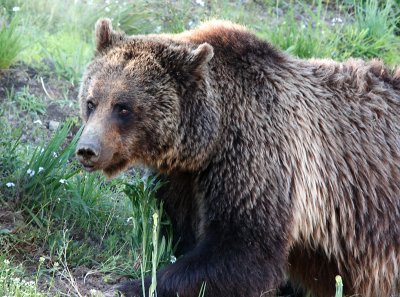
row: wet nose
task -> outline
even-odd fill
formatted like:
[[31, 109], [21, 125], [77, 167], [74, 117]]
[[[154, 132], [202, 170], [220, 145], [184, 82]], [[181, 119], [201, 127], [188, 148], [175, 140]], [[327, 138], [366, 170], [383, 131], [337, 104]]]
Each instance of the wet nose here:
[[97, 161], [99, 157], [99, 149], [97, 145], [93, 143], [78, 143], [76, 151], [76, 154], [80, 160], [80, 161], [93, 162]]

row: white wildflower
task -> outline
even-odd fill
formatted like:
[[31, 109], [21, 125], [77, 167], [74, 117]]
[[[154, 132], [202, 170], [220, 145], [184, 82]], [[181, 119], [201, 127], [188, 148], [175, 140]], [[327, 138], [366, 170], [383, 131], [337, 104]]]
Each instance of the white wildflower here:
[[53, 266], [55, 269], [56, 267], [56, 269], [60, 266], [58, 262], [55, 262]]
[[16, 6], [12, 8], [12, 11], [15, 12], [20, 11], [20, 7]]
[[7, 259], [5, 259], [4, 262], [5, 265], [9, 265], [10, 263], [11, 262]]
[[33, 177], [35, 175], [35, 171], [31, 169], [29, 169], [28, 168], [27, 173], [30, 177]]
[[53, 152], [53, 157], [55, 158], [59, 157], [58, 156], [56, 152]]
[[15, 187], [15, 184], [13, 182], [10, 182], [6, 183], [6, 185], [8, 188], [13, 187]]
[[45, 170], [44, 169], [43, 167], [39, 167], [38, 172], [39, 173]]
[[175, 263], [177, 259], [174, 255], [171, 255], [170, 260], [171, 263]]
[[343, 21], [340, 17], [336, 17], [332, 19], [331, 23], [334, 25], [343, 23]]
[[205, 3], [203, 0], [196, 0], [196, 3], [201, 6], [204, 7]]
[[67, 180], [65, 179], [60, 179], [59, 183], [60, 182], [62, 184], [66, 184], [67, 182]]
[[45, 262], [45, 256], [44, 258], [43, 256], [39, 258], [39, 261], [41, 264]]

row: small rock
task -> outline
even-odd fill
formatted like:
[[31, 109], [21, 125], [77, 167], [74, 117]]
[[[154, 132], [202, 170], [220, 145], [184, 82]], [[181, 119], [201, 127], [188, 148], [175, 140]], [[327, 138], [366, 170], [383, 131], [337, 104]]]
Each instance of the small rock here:
[[56, 121], [50, 120], [48, 124], [48, 129], [52, 131], [53, 131], [57, 130], [60, 124], [58, 121]]

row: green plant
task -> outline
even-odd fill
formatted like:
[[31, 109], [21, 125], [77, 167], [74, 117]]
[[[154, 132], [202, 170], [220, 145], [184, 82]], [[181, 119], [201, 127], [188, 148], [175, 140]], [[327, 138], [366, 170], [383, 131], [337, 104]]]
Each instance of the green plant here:
[[[35, 201], [45, 201], [47, 196], [56, 196], [58, 191], [63, 190], [65, 185], [71, 177], [78, 173], [77, 169], [69, 171], [67, 167], [70, 156], [74, 153], [74, 149], [79, 136], [79, 132], [74, 138], [65, 148], [61, 147], [71, 128], [71, 124], [67, 123], [59, 129], [49, 143], [45, 146], [38, 146], [32, 155], [31, 159], [21, 172], [20, 179], [24, 185], [23, 187], [24, 193], [36, 199], [28, 201], [32, 203]], [[26, 207], [29, 212], [31, 208]]]
[[[116, 179], [111, 182], [106, 182], [100, 174], [91, 174], [83, 173], [72, 158], [80, 132], [66, 145], [65, 141], [71, 129], [72, 123], [67, 123], [60, 128], [46, 145], [42, 144], [36, 147], [31, 155], [27, 164], [23, 162], [19, 163], [19, 146], [23, 145], [18, 141], [9, 146], [14, 149], [6, 151], [4, 158], [9, 159], [12, 153], [16, 164], [26, 164], [14, 173], [7, 169], [3, 177], [5, 181], [14, 183], [14, 188], [1, 187], [2, 192], [8, 193], [4, 202], [9, 203], [16, 203], [13, 208], [22, 210], [26, 219], [26, 226], [24, 232], [30, 232], [33, 236], [27, 241], [47, 246], [46, 250], [50, 258], [58, 260], [60, 250], [67, 246], [65, 254], [68, 262], [72, 265], [92, 265], [102, 263], [102, 271], [114, 271], [121, 274], [134, 274], [132, 262], [126, 262], [126, 255], [131, 252], [128, 242], [131, 231], [131, 226], [125, 222], [131, 211], [128, 198], [122, 194], [123, 183], [121, 179]], [[11, 248], [13, 241], [17, 246], [19, 238], [24, 238], [22, 233], [7, 239]]]
[[377, 57], [382, 58], [386, 63], [395, 64], [400, 62], [400, 57], [398, 53], [400, 49], [400, 38], [395, 33], [396, 25], [399, 21], [399, 17], [396, 13], [395, 4], [393, 1], [387, 1], [381, 6], [378, 1], [368, 0], [363, 3], [362, 2], [355, 5], [356, 9], [355, 14], [355, 23], [348, 26], [343, 26], [339, 32], [334, 43], [338, 57], [345, 59], [352, 57], [360, 57], [366, 59]]
[[302, 58], [321, 57], [325, 56], [330, 50], [330, 41], [332, 33], [332, 29], [323, 21], [327, 9], [323, 4], [323, 0], [318, 0], [316, 3], [316, 9], [314, 10], [310, 9], [308, 5], [300, 3], [298, 9], [302, 9], [307, 17], [305, 20], [298, 20], [296, 17], [299, 12], [295, 12], [295, 4], [291, 1], [287, 11], [282, 21], [277, 18], [274, 26], [262, 24], [255, 27], [261, 31], [260, 36], [265, 37], [275, 45], [289, 53]]
[[[9, 259], [5, 258], [4, 256], [0, 255], [0, 296], [26, 297], [44, 297], [48, 295], [38, 291], [38, 280], [39, 272], [36, 276], [34, 281], [25, 279], [23, 271], [21, 267], [14, 267]], [[40, 265], [39, 263], [38, 271], [40, 271]]]
[[336, 284], [336, 288], [335, 297], [342, 297], [343, 295], [343, 284], [341, 276], [337, 275], [335, 278]]
[[11, 64], [15, 61], [18, 56], [23, 49], [21, 38], [21, 36], [17, 30], [19, 20], [17, 17], [13, 17], [11, 21], [7, 25], [7, 22], [3, 20], [3, 23], [1, 20], [1, 14], [0, 17], [0, 69], [5, 69], [9, 68]]
[[58, 77], [68, 80], [73, 84], [77, 83], [82, 75], [83, 69], [90, 58], [92, 54], [92, 46], [82, 40], [80, 35], [78, 32], [70, 31], [62, 31], [48, 37], [46, 41], [41, 42], [43, 53], [53, 64], [49, 67], [53, 66], [54, 70]]
[[19, 108], [23, 111], [36, 113], [40, 114], [44, 114], [46, 112], [46, 108], [47, 106], [43, 99], [43, 98], [35, 96], [29, 92], [29, 88], [28, 86], [24, 86], [22, 90], [15, 92], [12, 89], [10, 95], [11, 97], [13, 94], [13, 100], [18, 104]]
[[[163, 207], [156, 202], [155, 194], [162, 184], [156, 177], [150, 177], [136, 178], [130, 183], [126, 183], [125, 193], [129, 198], [132, 204], [132, 247], [134, 254], [140, 251], [141, 255], [141, 260], [140, 264], [142, 280], [144, 275], [150, 272], [152, 273], [153, 285], [150, 290], [155, 291], [155, 271], [161, 264], [169, 262], [173, 253], [172, 242], [172, 231], [168, 220], [163, 213]], [[159, 236], [160, 228], [165, 235], [160, 240]], [[153, 225], [153, 229], [149, 228]]]
[[0, 139], [0, 146], [1, 150], [0, 157], [0, 164], [3, 164], [0, 168], [0, 177], [7, 177], [12, 175], [22, 165], [20, 161], [17, 156], [17, 148], [20, 144], [20, 140], [21, 136], [20, 131], [16, 132], [14, 138], [10, 143], [9, 139], [4, 138]]

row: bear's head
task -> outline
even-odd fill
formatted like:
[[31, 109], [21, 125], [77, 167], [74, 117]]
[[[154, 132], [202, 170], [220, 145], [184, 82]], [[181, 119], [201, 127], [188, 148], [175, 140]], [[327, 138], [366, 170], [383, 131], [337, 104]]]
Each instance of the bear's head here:
[[[190, 152], [182, 152], [182, 150], [193, 150], [193, 143], [184, 149], [181, 144], [187, 140], [187, 134], [196, 134], [196, 132], [184, 131], [183, 126], [187, 125], [184, 115], [188, 116], [184, 101], [201, 94], [207, 95], [205, 76], [208, 62], [213, 58], [213, 47], [206, 43], [196, 44], [175, 40], [164, 35], [128, 36], [121, 32], [113, 31], [109, 19], [100, 19], [96, 25], [96, 55], [87, 67], [79, 93], [81, 116], [86, 124], [77, 146], [76, 153], [80, 161], [88, 171], [103, 170], [106, 175], [110, 176], [114, 175], [133, 163], [141, 163], [154, 167], [167, 169], [176, 166], [183, 168], [192, 162]], [[192, 119], [193, 123], [202, 134], [201, 119]]]

